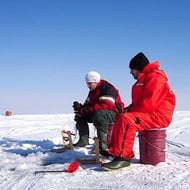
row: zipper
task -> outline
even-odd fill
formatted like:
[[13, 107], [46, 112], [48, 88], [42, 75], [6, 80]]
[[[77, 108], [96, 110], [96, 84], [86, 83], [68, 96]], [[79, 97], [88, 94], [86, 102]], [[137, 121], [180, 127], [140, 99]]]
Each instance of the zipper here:
[[122, 152], [123, 154], [125, 140], [128, 128], [128, 123], [125, 128], [123, 139], [121, 151], [120, 157], [122, 157]]

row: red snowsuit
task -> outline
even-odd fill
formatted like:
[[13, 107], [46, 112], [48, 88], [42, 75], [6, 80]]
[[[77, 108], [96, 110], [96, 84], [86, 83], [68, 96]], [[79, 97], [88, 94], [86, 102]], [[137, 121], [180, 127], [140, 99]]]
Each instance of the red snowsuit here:
[[139, 73], [138, 78], [136, 82], [132, 88], [132, 103], [129, 105], [128, 112], [123, 113], [116, 118], [114, 127], [112, 135], [112, 139], [110, 147], [108, 151], [111, 154], [115, 157], [119, 157], [120, 156], [126, 160], [130, 160], [134, 155], [133, 148], [136, 132], [137, 132], [152, 128], [166, 128], [170, 124], [174, 110], [176, 102], [174, 93], [170, 88], [168, 83], [168, 79], [165, 73], [161, 70], [159, 70], [160, 62], [153, 62], [145, 67], [141, 73]]

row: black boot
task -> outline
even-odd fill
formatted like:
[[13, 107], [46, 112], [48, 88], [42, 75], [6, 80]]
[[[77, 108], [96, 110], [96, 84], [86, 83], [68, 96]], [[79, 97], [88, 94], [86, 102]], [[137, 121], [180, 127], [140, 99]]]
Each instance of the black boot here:
[[75, 147], [84, 147], [89, 144], [89, 127], [87, 123], [77, 123], [76, 126], [79, 132], [79, 141], [75, 144], [72, 145]]
[[124, 160], [124, 159], [120, 157], [116, 157], [118, 158], [114, 158], [111, 162], [101, 164], [102, 169], [106, 171], [116, 170], [124, 168], [130, 166], [130, 161], [128, 160]]
[[99, 140], [99, 144], [100, 152], [102, 151], [106, 151], [108, 149], [107, 142], [107, 134], [102, 131], [101, 132], [98, 128], [97, 131], [97, 135]]
[[85, 136], [80, 136], [79, 141], [76, 143], [72, 145], [75, 147], [84, 147], [89, 144], [89, 136], [87, 135], [83, 135]]

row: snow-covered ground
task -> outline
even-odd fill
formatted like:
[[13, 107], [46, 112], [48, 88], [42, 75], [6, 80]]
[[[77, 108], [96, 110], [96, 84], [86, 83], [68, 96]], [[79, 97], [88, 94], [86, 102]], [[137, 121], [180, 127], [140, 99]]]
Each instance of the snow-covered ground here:
[[[61, 172], [57, 173], [33, 173], [38, 170], [62, 170], [67, 168], [70, 162], [90, 154], [92, 145], [86, 148], [80, 148], [75, 151], [70, 150], [64, 153], [55, 153], [50, 151], [53, 148], [63, 147], [61, 135], [61, 129], [70, 130], [75, 133], [75, 124], [73, 120], [73, 114], [38, 115], [26, 115], [0, 116], [0, 189], [5, 190], [24, 190], [29, 189], [52, 190], [50, 189], [59, 190], [80, 189], [84, 190], [88, 189], [105, 190], [114, 189], [129, 190], [142, 189], [151, 190], [155, 189], [165, 190], [174, 189], [179, 190], [183, 189], [185, 190], [190, 189], [190, 111], [176, 111], [172, 122], [167, 131], [167, 144], [166, 161], [155, 166], [149, 165], [144, 165], [139, 163], [139, 153], [138, 136], [136, 139], [134, 149], [136, 154], [136, 158], [132, 160], [131, 166], [124, 170], [109, 172], [102, 171], [99, 164], [80, 165], [79, 169], [74, 173]], [[96, 132], [92, 124], [90, 134], [92, 143]], [[78, 136], [73, 137], [73, 141], [77, 141]]]

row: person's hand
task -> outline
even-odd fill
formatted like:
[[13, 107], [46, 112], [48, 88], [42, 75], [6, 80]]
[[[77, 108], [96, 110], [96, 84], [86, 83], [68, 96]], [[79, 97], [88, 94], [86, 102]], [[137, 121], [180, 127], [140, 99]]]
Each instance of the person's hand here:
[[88, 106], [86, 104], [82, 105], [82, 104], [76, 101], [72, 103], [74, 104], [73, 105], [74, 113], [79, 116], [83, 116], [87, 114], [88, 114], [89, 110]]
[[77, 114], [75, 114], [74, 121], [75, 121], [79, 123], [81, 120], [81, 116], [80, 116]]
[[82, 104], [77, 101], [74, 101], [72, 106], [75, 112], [77, 112], [82, 108]]
[[87, 115], [89, 112], [89, 106], [86, 104], [84, 104], [83, 107], [83, 115]]

